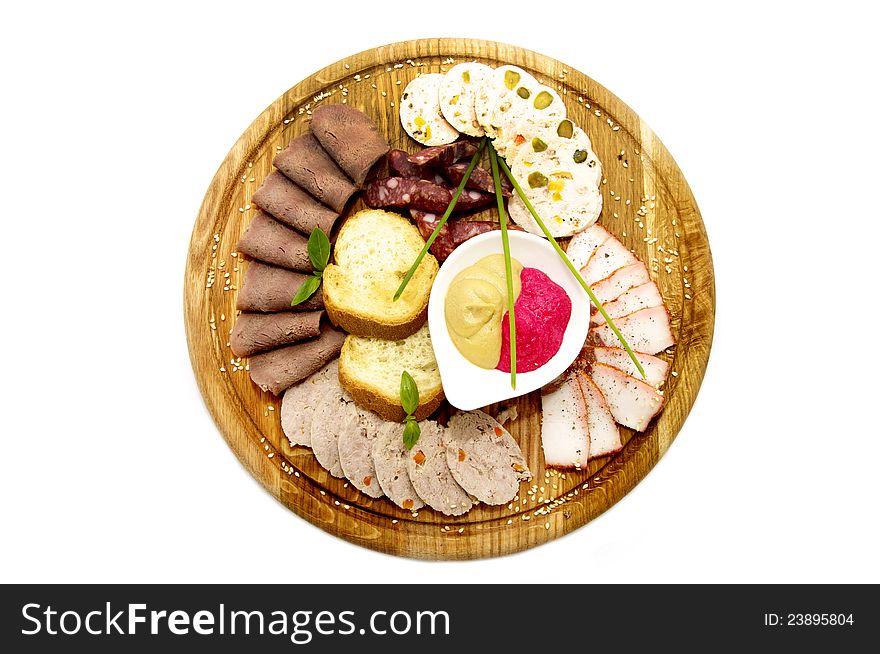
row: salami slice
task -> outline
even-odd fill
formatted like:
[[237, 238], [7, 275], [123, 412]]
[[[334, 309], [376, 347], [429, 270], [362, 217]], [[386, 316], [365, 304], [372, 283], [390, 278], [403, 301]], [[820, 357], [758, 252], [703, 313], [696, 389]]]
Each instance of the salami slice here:
[[[494, 185], [494, 181], [490, 172], [484, 168], [477, 166], [473, 170], [465, 186], [467, 188], [486, 192], [494, 195], [495, 191]], [[445, 167], [443, 170], [445, 176], [453, 185], [457, 187], [467, 170], [469, 162], [458, 162]], [[512, 193], [512, 185], [506, 177], [501, 178], [502, 195], [505, 197], [510, 197]]]
[[[391, 177], [374, 180], [367, 185], [363, 198], [366, 204], [372, 208], [393, 207], [422, 209], [433, 212], [444, 212], [450, 203], [454, 194], [453, 190], [440, 185], [432, 181], [399, 177]], [[466, 211], [487, 206], [495, 201], [494, 195], [470, 189], [462, 193], [455, 207], [455, 211]]]
[[430, 147], [424, 149], [416, 153], [409, 155], [410, 162], [419, 166], [431, 166], [442, 167], [450, 165], [463, 159], [472, 157], [476, 152], [478, 148], [474, 142], [467, 140], [459, 140], [449, 144]]
[[447, 188], [450, 186], [447, 180], [432, 167], [411, 163], [409, 153], [401, 150], [392, 150], [388, 156], [388, 160], [390, 169], [401, 177], [413, 179], [422, 179], [434, 182], [434, 183]]
[[[500, 223], [488, 221], [468, 221], [456, 219], [451, 219], [445, 224], [438, 234], [430, 249], [431, 253], [440, 261], [444, 261], [459, 245], [473, 237], [486, 232], [500, 229]], [[412, 209], [410, 213], [418, 228], [422, 237], [427, 240], [433, 232], [439, 222], [440, 215], [416, 209]], [[511, 225], [509, 229], [516, 229], [521, 231], [521, 228]]]

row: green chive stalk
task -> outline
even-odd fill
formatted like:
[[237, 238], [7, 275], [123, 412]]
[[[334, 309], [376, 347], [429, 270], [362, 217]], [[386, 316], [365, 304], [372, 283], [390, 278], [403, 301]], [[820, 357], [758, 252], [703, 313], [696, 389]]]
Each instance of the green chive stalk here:
[[511, 388], [516, 389], [516, 335], [514, 305], [512, 270], [507, 222], [501, 190], [501, 184], [498, 166], [498, 158], [494, 146], [490, 146], [489, 154], [494, 186], [498, 208], [506, 275], [508, 306], [508, 317], [510, 340]]

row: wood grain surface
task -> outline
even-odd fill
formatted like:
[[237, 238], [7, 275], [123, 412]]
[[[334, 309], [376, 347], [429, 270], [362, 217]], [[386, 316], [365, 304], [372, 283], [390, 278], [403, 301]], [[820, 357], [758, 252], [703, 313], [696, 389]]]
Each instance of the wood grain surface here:
[[[191, 362], [206, 404], [226, 442], [269, 493], [293, 511], [324, 530], [362, 546], [403, 556], [428, 559], [470, 559], [503, 555], [539, 545], [581, 527], [616, 503], [645, 476], [670, 446], [694, 402], [706, 368], [713, 336], [715, 295], [711, 253], [705, 229], [693, 195], [671, 155], [647, 125], [618, 98], [584, 74], [553, 59], [511, 45], [467, 39], [426, 39], [381, 46], [327, 66], [284, 93], [253, 122], [227, 154], [207, 191], [193, 229], [185, 276], [185, 323]], [[665, 386], [666, 408], [643, 435], [621, 428], [625, 446], [618, 455], [592, 461], [586, 471], [560, 473], [544, 468], [540, 442], [540, 392], [514, 399], [520, 417], [507, 426], [522, 449], [535, 476], [508, 507], [479, 506], [460, 518], [448, 518], [426, 508], [413, 515], [384, 499], [369, 499], [343, 480], [331, 478], [306, 447], [290, 447], [280, 428], [280, 401], [251, 384], [244, 359], [235, 359], [227, 342], [236, 315], [235, 299], [248, 263], [235, 252], [236, 243], [256, 210], [250, 198], [272, 169], [272, 157], [294, 137], [307, 131], [310, 110], [322, 103], [346, 102], [373, 117], [393, 147], [414, 151], [420, 147], [400, 129], [397, 106], [404, 86], [420, 72], [441, 72], [465, 60], [478, 60], [493, 66], [506, 63], [522, 66], [563, 95], [570, 117], [587, 132], [603, 165], [603, 213], [599, 221], [647, 263], [671, 314], [677, 345], [661, 356], [670, 361], [673, 372]], [[364, 207], [359, 199], [346, 210], [347, 215]]]

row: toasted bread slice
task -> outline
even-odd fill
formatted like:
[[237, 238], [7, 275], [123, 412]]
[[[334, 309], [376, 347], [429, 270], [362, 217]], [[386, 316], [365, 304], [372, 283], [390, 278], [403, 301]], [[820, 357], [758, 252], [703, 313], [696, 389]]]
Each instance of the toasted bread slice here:
[[419, 390], [419, 405], [415, 415], [417, 420], [423, 420], [437, 409], [444, 398], [444, 394], [427, 324], [406, 339], [396, 341], [361, 337], [350, 335], [345, 339], [339, 361], [339, 382], [359, 406], [373, 411], [386, 420], [401, 422], [406, 416], [400, 402], [400, 384], [401, 374], [405, 369], [412, 376]]
[[344, 224], [337, 238], [334, 251], [334, 263], [326, 267], [323, 276], [323, 289], [325, 308], [332, 323], [357, 336], [397, 341], [412, 335], [425, 324], [430, 290], [439, 267], [436, 259], [431, 253], [426, 254], [402, 295], [396, 302], [393, 297], [401, 282], [424, 245], [424, 241], [415, 226], [399, 215], [380, 210], [364, 210], [350, 217]]

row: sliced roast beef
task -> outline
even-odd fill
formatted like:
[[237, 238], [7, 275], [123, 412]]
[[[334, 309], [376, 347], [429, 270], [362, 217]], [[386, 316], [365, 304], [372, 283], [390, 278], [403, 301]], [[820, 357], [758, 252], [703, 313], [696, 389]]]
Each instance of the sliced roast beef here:
[[273, 312], [286, 311], [305, 311], [323, 308], [323, 296], [320, 288], [308, 299], [299, 305], [292, 307], [290, 303], [297, 291], [309, 275], [266, 264], [253, 260], [248, 266], [237, 300], [237, 309], [243, 311]]
[[289, 145], [276, 156], [273, 163], [283, 174], [318, 200], [338, 213], [342, 212], [348, 200], [357, 189], [322, 147], [312, 133], [307, 133], [291, 141]]
[[318, 371], [331, 360], [339, 356], [346, 334], [326, 323], [321, 326], [321, 334], [316, 338], [254, 355], [249, 360], [250, 375], [253, 382], [265, 391], [278, 395], [291, 386]]
[[276, 171], [267, 176], [260, 188], [253, 195], [253, 202], [280, 221], [296, 229], [304, 234], [310, 234], [314, 227], [320, 227], [325, 233], [329, 234], [339, 214], [319, 202], [280, 172]]
[[243, 357], [318, 336], [320, 332], [320, 321], [324, 311], [300, 312], [265, 313], [246, 312], [239, 315], [230, 335], [230, 347], [236, 356]]
[[237, 244], [237, 250], [255, 259], [286, 268], [308, 272], [312, 270], [307, 250], [308, 239], [297, 231], [291, 229], [262, 211], [258, 211]]
[[360, 188], [363, 184], [374, 165], [389, 151], [390, 147], [371, 118], [362, 112], [348, 105], [338, 104], [326, 104], [318, 107], [313, 111], [311, 125], [312, 132], [323, 147], [343, 170]]

